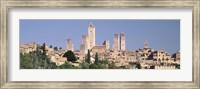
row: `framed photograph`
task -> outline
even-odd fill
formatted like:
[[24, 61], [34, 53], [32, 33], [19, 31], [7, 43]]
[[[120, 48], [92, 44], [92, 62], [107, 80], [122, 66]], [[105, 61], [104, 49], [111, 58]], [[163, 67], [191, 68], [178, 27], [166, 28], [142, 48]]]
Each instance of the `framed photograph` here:
[[1, 11], [0, 15], [1, 19], [0, 42], [0, 57], [1, 89], [18, 88], [23, 88], [25, 89], [34, 88], [38, 89], [43, 88], [59, 88], [63, 89], [70, 88], [74, 89], [77, 88], [139, 88], [143, 89], [148, 88], [154, 89], [155, 88], [178, 88], [199, 89], [200, 87], [199, 73], [200, 55], [200, 45], [199, 12], [200, 4], [199, 0], [177, 0], [173, 1], [167, 0], [146, 0], [142, 1], [134, 0], [117, 0], [113, 1], [109, 0], [96, 0], [98, 1], [88, 0], [84, 1], [80, 0], [75, 1], [65, 0], [39, 0], [28, 1], [20, 0], [1, 0]]

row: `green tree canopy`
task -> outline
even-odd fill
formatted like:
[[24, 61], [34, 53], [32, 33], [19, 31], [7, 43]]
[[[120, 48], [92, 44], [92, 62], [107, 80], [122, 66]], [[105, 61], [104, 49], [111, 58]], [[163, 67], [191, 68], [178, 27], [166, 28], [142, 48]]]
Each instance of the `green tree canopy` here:
[[23, 69], [32, 69], [33, 67], [32, 68], [32, 63], [30, 59], [30, 54], [24, 54], [20, 53], [20, 68]]
[[136, 64], [136, 68], [139, 69], [141, 69], [141, 65], [138, 61]]
[[71, 62], [73, 62], [77, 61], [77, 59], [74, 54], [70, 49], [69, 51], [65, 52], [63, 56], [63, 57], [67, 57], [67, 60]]
[[89, 69], [90, 65], [89, 63], [85, 62], [79, 64], [81, 69]]
[[117, 67], [115, 63], [115, 62], [112, 61], [112, 62], [108, 64], [108, 68], [111, 69], [117, 69]]

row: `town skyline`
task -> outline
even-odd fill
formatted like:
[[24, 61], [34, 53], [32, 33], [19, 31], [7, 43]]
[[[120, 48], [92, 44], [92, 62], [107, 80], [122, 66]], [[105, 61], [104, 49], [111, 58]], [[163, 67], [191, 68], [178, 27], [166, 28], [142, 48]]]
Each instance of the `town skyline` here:
[[[52, 69], [60, 69], [58, 68], [69, 69], [67, 68], [76, 69], [180, 69], [180, 49], [178, 49], [175, 53], [171, 54], [167, 51], [162, 49], [157, 50], [149, 46], [147, 41], [144, 42], [144, 44], [143, 48], [139, 48], [136, 50], [131, 50], [126, 48], [128, 43], [127, 42], [127, 37], [130, 37], [125, 33], [128, 31], [117, 31], [119, 32], [112, 34], [114, 35], [113, 39], [113, 43], [110, 44], [110, 40], [108, 40], [106, 36], [102, 33], [97, 33], [97, 34], [101, 34], [101, 36], [97, 36], [96, 35], [97, 28], [96, 27], [91, 21], [88, 25], [87, 32], [86, 34], [80, 34], [82, 39], [80, 46], [80, 50], [74, 50], [74, 44], [72, 39], [71, 38], [67, 38], [66, 43], [66, 49], [61, 47], [53, 47], [52, 45], [48, 46], [45, 42], [41, 45], [36, 42], [26, 43], [20, 43], [20, 67], [23, 68], [34, 68], [39, 69], [43, 68]], [[95, 43], [98, 37], [102, 38], [103, 39], [103, 43], [99, 45]], [[138, 37], [131, 34], [128, 35], [133, 35], [132, 38], [136, 38], [139, 39], [145, 35], [146, 34], [141, 34]], [[162, 34], [159, 38], [160, 39], [166, 41], [171, 40], [169, 39], [163, 39], [166, 37]], [[41, 37], [42, 36], [48, 35], [49, 32], [45, 32], [47, 33], [42, 33]], [[57, 35], [50, 35], [56, 38], [60, 36], [55, 33], [53, 33]], [[171, 37], [173, 35], [165, 33], [167, 37]], [[74, 33], [69, 33], [72, 31], [68, 31], [68, 33], [74, 35]], [[168, 43], [167, 45], [171, 44], [175, 44], [173, 43]], [[104, 40], [102, 37], [106, 37]], [[122, 29], [126, 29], [128, 28], [124, 28]], [[53, 39], [47, 38], [51, 40]], [[108, 32], [109, 34], [109, 31], [105, 31]]]
[[[66, 43], [67, 39], [71, 39], [75, 50], [80, 50], [81, 41], [82, 37], [80, 37], [84, 34], [87, 34], [87, 28], [89, 23], [91, 22], [94, 24], [96, 31], [96, 45], [102, 45], [103, 41], [108, 40], [109, 40], [110, 44], [110, 49], [112, 49], [113, 42], [114, 38], [114, 34], [122, 32], [126, 33], [126, 50], [136, 50], [140, 48], [143, 48], [144, 44], [144, 42], [148, 42], [149, 46], [154, 49], [159, 50], [161, 49], [166, 51], [170, 53], [174, 53], [178, 50], [180, 49], [180, 21], [176, 20], [145, 20], [136, 20], [132, 21], [128, 20], [97, 20], [69, 20], [71, 21], [65, 20], [21, 20], [20, 23], [20, 43], [36, 42], [37, 43], [41, 44], [45, 43], [49, 45], [48, 46], [52, 45], [53, 47], [57, 46], [58, 48], [61, 47], [66, 50]], [[129, 24], [132, 22], [136, 22], [143, 25], [148, 26], [142, 28], [141, 27], [143, 26], [136, 26], [133, 24]], [[69, 25], [62, 26], [64, 22], [70, 23], [75, 25], [71, 26], [73, 25], [67, 24]], [[167, 28], [170, 30], [165, 31], [166, 27], [168, 26], [172, 26]], [[105, 26], [106, 30], [99, 26]], [[75, 31], [73, 30], [68, 30], [73, 28], [73, 26], [74, 26]], [[153, 29], [153, 31], [148, 31], [147, 27], [150, 29], [149, 30]], [[44, 33], [46, 30], [46, 34], [41, 35], [43, 34], [38, 34], [40, 33]], [[157, 23], [157, 28], [153, 26]], [[55, 24], [54, 26], [50, 25], [54, 23]], [[119, 23], [123, 24], [119, 26], [118, 25]], [[144, 32], [142, 36], [141, 37], [142, 31]], [[65, 26], [67, 26], [70, 28], [65, 28]], [[83, 27], [84, 24], [88, 24]], [[60, 36], [59, 33], [63, 33]], [[153, 24], [149, 22], [154, 22]], [[133, 40], [136, 38], [138, 40]], [[112, 30], [107, 30], [107, 29], [111, 29]], [[81, 24], [80, 26], [80, 22], [82, 22]], [[137, 33], [138, 35], [134, 35]], [[40, 39], [37, 38], [40, 37]], [[137, 28], [138, 30], [135, 29]], [[36, 36], [31, 36], [34, 35]]]

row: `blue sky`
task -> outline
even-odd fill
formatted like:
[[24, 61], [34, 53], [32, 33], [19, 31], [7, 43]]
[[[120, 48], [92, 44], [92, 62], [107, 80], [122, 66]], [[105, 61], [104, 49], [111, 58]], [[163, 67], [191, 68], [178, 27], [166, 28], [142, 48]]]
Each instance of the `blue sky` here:
[[147, 41], [149, 45], [149, 47], [158, 50], [158, 49], [162, 49], [167, 51], [170, 53], [174, 53], [178, 50], [180, 49], [180, 20], [27, 20], [20, 20], [20, 43], [35, 42], [39, 44], [41, 44], [45, 43], [48, 45], [52, 45], [53, 47], [58, 46], [56, 47], [61, 47], [66, 50], [66, 40], [67, 38], [71, 38], [75, 49], [78, 50], [80, 49], [80, 45], [82, 41], [82, 40], [81, 36], [87, 34], [88, 28], [89, 23], [92, 21], [96, 29], [96, 44], [102, 44], [104, 40], [109, 40], [110, 42], [110, 48], [112, 48], [113, 41], [115, 33], [119, 33], [124, 32], [126, 36], [126, 49], [131, 50], [136, 50], [144, 47], [144, 42]]

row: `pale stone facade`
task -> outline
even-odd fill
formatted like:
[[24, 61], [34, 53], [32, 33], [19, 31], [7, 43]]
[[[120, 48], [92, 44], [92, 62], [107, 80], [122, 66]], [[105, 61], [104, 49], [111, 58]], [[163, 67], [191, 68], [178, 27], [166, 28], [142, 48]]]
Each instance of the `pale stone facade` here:
[[155, 51], [153, 54], [153, 59], [154, 59], [158, 61], [170, 60], [171, 59], [171, 55], [170, 55], [166, 52], [162, 50], [157, 50], [159, 51]]
[[82, 43], [80, 47], [80, 59], [85, 59], [85, 55], [87, 54], [89, 47], [90, 49], [89, 39], [88, 35], [82, 35]]
[[67, 50], [69, 50], [74, 51], [74, 47], [72, 46], [74, 46], [71, 39], [67, 39]]
[[88, 29], [88, 33], [89, 43], [89, 49], [92, 49], [95, 45], [95, 28], [93, 24], [92, 25], [92, 21], [89, 25]]
[[91, 51], [94, 53], [92, 54], [98, 53], [102, 53], [107, 51], [105, 50], [107, 50], [105, 45], [97, 45], [93, 47]]
[[119, 34], [114, 34], [114, 39], [113, 48], [111, 49], [116, 50], [120, 50], [120, 38]]
[[118, 34], [114, 34], [114, 41], [113, 46], [113, 50], [120, 50], [125, 51], [126, 49], [126, 40], [125, 33], [121, 32], [123, 33]]
[[62, 56], [64, 55], [64, 53], [68, 51], [66, 50], [62, 50], [62, 49], [55, 51], [53, 48], [49, 48], [48, 46], [45, 46], [45, 48], [47, 52], [46, 54], [49, 58], [51, 62], [55, 62], [57, 66], [59, 66], [65, 63], [66, 60], [67, 62], [67, 58]]
[[180, 51], [177, 51], [176, 54], [176, 59], [179, 59], [180, 61]]
[[65, 63], [66, 60], [67, 62], [67, 58], [65, 57], [63, 57], [63, 56], [66, 51], [64, 50], [60, 50], [58, 51], [53, 51], [49, 52], [48, 50], [48, 57], [50, 58], [51, 62], [55, 62], [57, 66], [59, 66]]
[[110, 44], [108, 40], [104, 41], [103, 45], [105, 45], [107, 50], [110, 49]]
[[122, 32], [120, 35], [120, 50], [125, 51], [126, 50], [126, 46], [125, 43], [126, 45], [126, 40], [125, 33]]
[[20, 47], [20, 52], [24, 54], [24, 53], [28, 53], [33, 51], [37, 51], [36, 50], [39, 45], [37, 45], [37, 44], [33, 42], [34, 43], [30, 43], [22, 44], [21, 42]]

